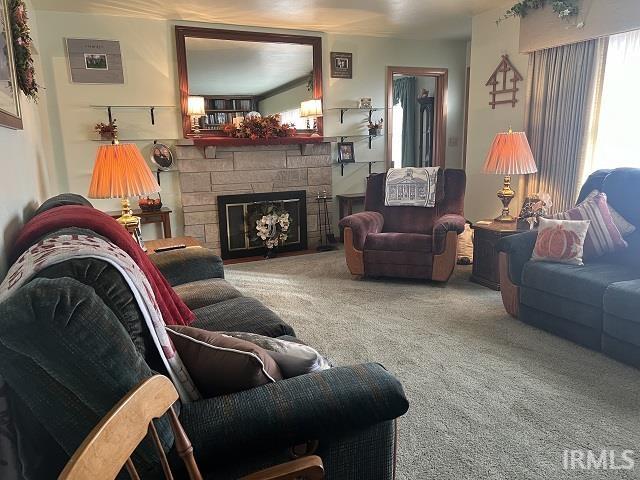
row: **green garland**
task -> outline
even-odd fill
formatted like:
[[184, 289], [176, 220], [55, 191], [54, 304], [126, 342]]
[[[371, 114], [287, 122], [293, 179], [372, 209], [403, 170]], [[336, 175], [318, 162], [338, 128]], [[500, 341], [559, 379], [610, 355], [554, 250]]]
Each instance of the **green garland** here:
[[[495, 22], [498, 23], [509, 18], [516, 17], [523, 18], [528, 14], [530, 10], [535, 10], [541, 8], [548, 3], [548, 0], [522, 0], [514, 5], [500, 18]], [[579, 9], [577, 5], [577, 0], [552, 0], [551, 4], [553, 11], [557, 14], [560, 19], [565, 19], [571, 16], [575, 16], [579, 13]]]
[[35, 79], [35, 74], [34, 63], [31, 51], [32, 45], [32, 41], [28, 24], [28, 18], [25, 5], [23, 0], [9, 0], [9, 13], [13, 40], [14, 54], [18, 86], [27, 97], [37, 102], [38, 85]]

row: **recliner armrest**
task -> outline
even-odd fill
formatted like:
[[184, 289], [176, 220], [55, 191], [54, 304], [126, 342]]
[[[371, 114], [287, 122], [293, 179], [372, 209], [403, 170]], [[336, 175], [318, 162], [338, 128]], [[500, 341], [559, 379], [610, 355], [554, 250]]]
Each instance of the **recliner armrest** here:
[[343, 228], [351, 228], [353, 232], [353, 247], [361, 251], [363, 250], [365, 241], [368, 234], [373, 233], [379, 233], [382, 231], [384, 224], [384, 217], [379, 212], [371, 211], [366, 211], [347, 216], [341, 219], [339, 225]]
[[466, 220], [463, 216], [455, 214], [446, 214], [437, 219], [438, 220], [434, 223], [433, 232], [433, 250], [434, 254], [440, 254], [444, 251], [446, 244], [446, 237], [448, 232], [454, 232], [458, 235], [463, 232]]
[[519, 286], [521, 282], [522, 273], [524, 266], [530, 259], [537, 239], [537, 229], [509, 236], [500, 239], [496, 246], [497, 251], [506, 253], [508, 258], [508, 272], [511, 282], [515, 285]]
[[231, 453], [257, 446], [289, 446], [312, 440], [333, 437], [341, 433], [351, 431], [394, 419], [406, 413], [409, 405], [399, 381], [379, 364], [371, 363], [345, 367], [339, 367], [291, 378], [233, 394], [183, 404], [180, 419], [196, 449], [212, 455]]
[[149, 256], [150, 260], [154, 263], [165, 277], [171, 286], [175, 286], [200, 280], [215, 278], [224, 278], [224, 269], [222, 259], [211, 250], [203, 247], [187, 247], [187, 248], [156, 253]]

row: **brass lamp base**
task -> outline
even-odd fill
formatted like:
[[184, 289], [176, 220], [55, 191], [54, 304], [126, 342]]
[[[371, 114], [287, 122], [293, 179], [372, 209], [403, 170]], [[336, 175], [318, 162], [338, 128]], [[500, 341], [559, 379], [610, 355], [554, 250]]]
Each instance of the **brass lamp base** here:
[[132, 236], [141, 248], [146, 252], [146, 248], [142, 239], [140, 224], [140, 217], [134, 216], [130, 207], [130, 202], [128, 198], [121, 198], [122, 214], [117, 220]]
[[509, 205], [511, 201], [515, 195], [515, 192], [511, 188], [511, 176], [505, 176], [503, 186], [497, 193], [498, 198], [502, 201], [503, 207], [501, 215], [494, 219], [497, 222], [501, 222], [508, 223], [516, 221], [516, 218], [510, 215]]

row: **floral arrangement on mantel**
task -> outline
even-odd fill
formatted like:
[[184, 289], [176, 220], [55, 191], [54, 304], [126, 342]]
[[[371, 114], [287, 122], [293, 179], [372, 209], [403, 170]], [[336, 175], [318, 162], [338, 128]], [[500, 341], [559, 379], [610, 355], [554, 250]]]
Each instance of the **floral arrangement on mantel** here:
[[547, 3], [551, 3], [553, 11], [557, 14], [560, 19], [567, 19], [568, 17], [575, 16], [580, 12], [577, 4], [577, 0], [522, 0], [514, 5], [500, 18], [495, 22], [498, 24], [503, 20], [514, 17], [524, 18], [531, 10], [535, 10], [541, 8]]
[[261, 239], [268, 250], [266, 257], [274, 256], [272, 252], [273, 248], [278, 246], [286, 241], [288, 237], [288, 232], [290, 225], [290, 215], [280, 206], [273, 204], [267, 204], [262, 216], [256, 220], [257, 237]]
[[239, 125], [231, 124], [224, 124], [223, 129], [224, 133], [235, 138], [248, 138], [252, 140], [294, 136], [297, 130], [291, 125], [281, 123], [279, 114], [261, 117], [255, 116], [246, 117]]
[[32, 100], [37, 101], [38, 85], [35, 79], [35, 75], [34, 62], [32, 56], [32, 41], [28, 24], [28, 18], [25, 4], [23, 0], [9, 0], [9, 14], [12, 34], [18, 86], [25, 95]]

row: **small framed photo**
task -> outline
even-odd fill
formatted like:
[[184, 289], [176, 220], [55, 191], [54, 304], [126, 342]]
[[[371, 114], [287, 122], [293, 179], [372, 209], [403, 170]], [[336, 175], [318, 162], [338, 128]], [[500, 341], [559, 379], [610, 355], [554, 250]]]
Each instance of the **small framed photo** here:
[[352, 53], [340, 52], [330, 52], [331, 68], [331, 77], [335, 78], [352, 79], [352, 63], [353, 57]]
[[85, 53], [84, 56], [85, 64], [85, 68], [89, 70], [108, 70], [108, 60], [106, 54], [89, 54]]
[[355, 163], [354, 142], [340, 142], [337, 144], [338, 152], [338, 163]]

